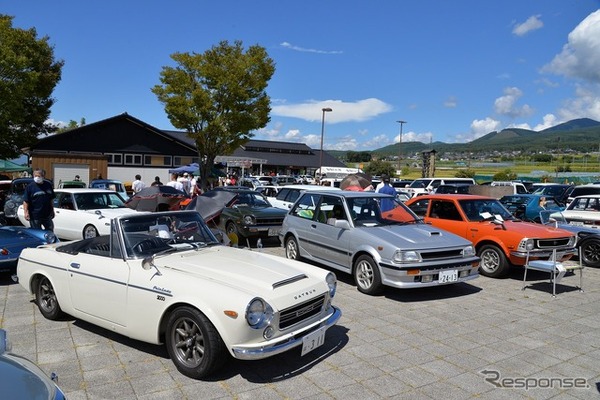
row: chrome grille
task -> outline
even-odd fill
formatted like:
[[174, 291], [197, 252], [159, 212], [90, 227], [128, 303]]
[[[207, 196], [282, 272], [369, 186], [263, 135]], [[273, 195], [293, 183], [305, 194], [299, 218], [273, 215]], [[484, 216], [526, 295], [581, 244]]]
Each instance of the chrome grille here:
[[564, 247], [569, 245], [569, 238], [567, 237], [565, 238], [543, 239], [537, 239], [536, 242], [537, 243], [536, 247], [542, 249], [553, 249], [559, 247]]
[[319, 314], [324, 307], [325, 295], [322, 295], [284, 310], [280, 311], [279, 328], [283, 330], [312, 317]]

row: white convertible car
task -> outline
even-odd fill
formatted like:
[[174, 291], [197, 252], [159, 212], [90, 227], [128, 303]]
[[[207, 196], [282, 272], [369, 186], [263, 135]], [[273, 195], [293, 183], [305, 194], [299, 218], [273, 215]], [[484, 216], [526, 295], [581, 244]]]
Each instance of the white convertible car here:
[[224, 246], [218, 242], [196, 210], [154, 213], [136, 213], [112, 219], [110, 235], [24, 250], [18, 262], [17, 274], [19, 283], [33, 295], [42, 315], [49, 319], [57, 319], [64, 313], [134, 339], [154, 344], [165, 343], [170, 357], [180, 372], [195, 379], [206, 377], [223, 364], [229, 354], [235, 358], [248, 360], [265, 358], [300, 346], [302, 356], [323, 344], [326, 330], [335, 324], [341, 316], [341, 311], [332, 305], [337, 283], [335, 274], [308, 264], [254, 251]]
[[[135, 211], [125, 205], [125, 200], [117, 193], [111, 190], [95, 189], [59, 189], [55, 191], [54, 208], [55, 212], [54, 225], [54, 232], [59, 239], [73, 240], [110, 234], [110, 219], [120, 215], [129, 214]], [[17, 215], [23, 226], [30, 227], [30, 222], [24, 218], [24, 212], [22, 204], [18, 210]]]

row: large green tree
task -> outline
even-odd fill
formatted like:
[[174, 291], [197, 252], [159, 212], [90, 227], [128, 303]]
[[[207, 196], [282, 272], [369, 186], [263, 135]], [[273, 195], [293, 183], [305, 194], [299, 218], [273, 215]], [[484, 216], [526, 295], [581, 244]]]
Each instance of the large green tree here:
[[56, 131], [56, 126], [47, 122], [51, 107], [55, 101], [50, 95], [61, 78], [61, 72], [64, 61], [54, 59], [54, 48], [50, 45], [48, 36], [38, 39], [35, 29], [19, 29], [12, 26], [13, 17], [0, 14], [0, 158], [15, 158], [21, 154], [21, 149], [33, 145], [37, 140], [40, 134], [46, 134]]
[[201, 166], [200, 170], [201, 186], [206, 189], [209, 176], [212, 170], [216, 156], [230, 154], [254, 135], [251, 131], [265, 127], [270, 119], [270, 99], [265, 90], [275, 70], [275, 64], [262, 46], [254, 45], [244, 51], [241, 41], [236, 41], [232, 44], [224, 40], [202, 54], [192, 53], [176, 53], [170, 56], [178, 65], [174, 67], [164, 66], [160, 75], [161, 84], [153, 86], [152, 91], [165, 106], [165, 110], [172, 125], [187, 132], [188, 136], [194, 140], [197, 147]]

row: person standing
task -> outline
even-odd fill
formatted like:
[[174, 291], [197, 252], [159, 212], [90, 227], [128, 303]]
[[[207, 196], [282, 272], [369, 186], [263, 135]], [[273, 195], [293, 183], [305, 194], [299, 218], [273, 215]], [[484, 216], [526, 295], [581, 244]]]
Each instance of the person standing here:
[[54, 229], [53, 219], [55, 215], [54, 213], [53, 200], [55, 196], [53, 189], [52, 184], [44, 179], [45, 175], [45, 170], [37, 168], [33, 172], [33, 177], [34, 181], [27, 186], [24, 193], [23, 204], [25, 219], [29, 221], [31, 228], [38, 229], [45, 229], [51, 231]]
[[[395, 196], [396, 192], [394, 188], [390, 185], [390, 177], [386, 174], [382, 174], [382, 181], [383, 185], [379, 188], [378, 192], [381, 193], [390, 195]], [[388, 211], [394, 208], [394, 203], [393, 199], [385, 198], [380, 199], [380, 208], [382, 212]]]
[[137, 193], [146, 187], [145, 183], [141, 180], [141, 175], [137, 174], [135, 177], [135, 181], [133, 181], [132, 186], [132, 190], [135, 195]]
[[164, 184], [160, 181], [160, 177], [158, 176], [156, 176], [154, 180], [154, 182], [152, 182], [151, 186], [160, 186]]
[[178, 190], [183, 191], [183, 186], [181, 182], [178, 182], [178, 177], [176, 173], [172, 173], [171, 176], [171, 180], [165, 185], [173, 187]]

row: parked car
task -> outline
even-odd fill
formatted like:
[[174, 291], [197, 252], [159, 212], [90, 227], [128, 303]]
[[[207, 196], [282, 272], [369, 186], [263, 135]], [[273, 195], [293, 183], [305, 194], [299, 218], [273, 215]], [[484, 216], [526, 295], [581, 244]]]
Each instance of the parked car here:
[[277, 238], [286, 213], [286, 211], [272, 206], [264, 195], [259, 192], [240, 187], [223, 187], [215, 190], [226, 190], [237, 194], [228, 204], [226, 204], [216, 221], [219, 228], [225, 231], [228, 235], [233, 234], [237, 235], [239, 239]]
[[16, 268], [19, 255], [24, 248], [35, 247], [46, 244], [54, 243], [58, 241], [54, 233], [46, 230], [26, 228], [22, 226], [2, 226], [0, 229], [0, 274], [5, 272], [12, 273], [16, 272]]
[[392, 179], [390, 183], [392, 184], [390, 185], [396, 189], [401, 189], [403, 190], [409, 186], [413, 181], [414, 180], [400, 179]]
[[471, 178], [420, 178], [413, 181], [405, 190], [410, 193], [412, 197], [414, 197], [426, 194], [433, 193], [437, 187], [443, 184], [476, 184], [475, 180]]
[[25, 189], [33, 180], [33, 178], [29, 177], [27, 178], [20, 178], [14, 179], [11, 183], [10, 189], [6, 192], [6, 196], [4, 206], [4, 214], [3, 216], [6, 224], [10, 225], [19, 224], [17, 213], [19, 206], [22, 205]]
[[[154, 213], [137, 213], [116, 217], [111, 222], [110, 235], [25, 250], [18, 262], [18, 281], [34, 298], [43, 317], [53, 320], [61, 318], [63, 313], [136, 340], [156, 344], [165, 343], [169, 356], [179, 371], [188, 377], [202, 379], [214, 373], [230, 356], [245, 360], [261, 359], [300, 347], [303, 356], [324, 343], [326, 330], [338, 321], [342, 312], [331, 304], [336, 291], [336, 278], [333, 273], [317, 267], [257, 252], [220, 245], [197, 211], [173, 211]], [[166, 228], [168, 236], [161, 235]]]
[[584, 185], [575, 186], [571, 192], [568, 196], [567, 202], [567, 206], [572, 202], [575, 197], [583, 196], [596, 195], [600, 195], [600, 184], [588, 184]]
[[280, 186], [270, 185], [260, 185], [256, 187], [253, 190], [257, 191], [264, 195], [268, 198], [271, 197], [275, 197], [281, 188]]
[[0, 210], [4, 210], [4, 206], [6, 199], [7, 194], [9, 191], [11, 186], [12, 180], [0, 180]]
[[460, 235], [473, 243], [481, 260], [480, 272], [486, 276], [495, 277], [505, 276], [511, 266], [524, 266], [528, 250], [531, 259], [549, 259], [556, 248], [560, 261], [568, 260], [575, 252], [576, 236], [568, 231], [526, 222], [516, 219], [497, 199], [483, 196], [454, 194], [455, 195], [439, 195], [435, 194], [413, 198], [405, 203], [413, 212], [435, 227]]
[[507, 195], [500, 198], [499, 200], [511, 213], [515, 217], [524, 221], [540, 223], [540, 211], [545, 210], [543, 209], [560, 211], [564, 209], [563, 205], [559, 203], [556, 199], [545, 195], [533, 194], [518, 194], [514, 195]]
[[554, 210], [542, 210], [540, 213], [540, 220], [542, 224], [557, 227], [571, 232], [577, 235], [577, 244], [576, 242], [577, 255], [585, 266], [600, 268], [600, 226], [587, 226], [569, 223], [564, 217], [562, 213]]
[[26, 358], [13, 353], [6, 329], [0, 329], [0, 387], [2, 387], [2, 397], [6, 399], [26, 399], [49, 400], [62, 400], [66, 399], [65, 395], [57, 385], [58, 376], [55, 372], [49, 376], [44, 373], [45, 372], [30, 360]]
[[[119, 215], [128, 214], [132, 212], [131, 208], [125, 206], [125, 202], [119, 194], [111, 190], [93, 189], [56, 189], [55, 193], [54, 206], [55, 216], [54, 221], [54, 232], [59, 238], [67, 240], [74, 240], [110, 234], [110, 219]], [[24, 218], [23, 207], [19, 206], [18, 217], [23, 226], [30, 227], [30, 222]]]
[[105, 179], [96, 179], [91, 181], [89, 186], [90, 188], [110, 190], [114, 191], [120, 194], [123, 199], [126, 200], [129, 198], [125, 185], [121, 181], [117, 180]]
[[436, 194], [469, 194], [469, 188], [474, 185], [470, 184], [443, 184], [439, 186], [438, 186], [436, 190], [435, 191]]
[[523, 183], [515, 181], [492, 181], [489, 186], [495, 187], [493, 186], [500, 187], [509, 187], [512, 189], [512, 193], [515, 194], [527, 194], [528, 192], [527, 188], [526, 187]]
[[594, 195], [587, 195], [575, 197], [569, 204], [565, 210], [562, 213], [563, 218], [568, 222], [572, 224], [587, 225], [596, 225], [600, 226], [600, 194]]
[[268, 197], [269, 202], [275, 207], [283, 209], [287, 211], [291, 208], [294, 203], [298, 198], [302, 192], [307, 191], [332, 190], [337, 191], [342, 190], [339, 188], [326, 186], [310, 185], [288, 185], [281, 188], [275, 197]]
[[[298, 260], [304, 258], [342, 271], [352, 275], [359, 291], [368, 294], [377, 294], [386, 286], [401, 288], [413, 288], [463, 282], [476, 278], [479, 259], [469, 241], [425, 224], [393, 196], [372, 192], [340, 191], [304, 191], [285, 218], [280, 235], [287, 258]], [[393, 207], [391, 211], [382, 211], [381, 202], [387, 202]], [[389, 217], [393, 212], [395, 220]]]
[[546, 184], [539, 186], [535, 186], [535, 183], [532, 189], [532, 194], [544, 195], [548, 197], [554, 197], [557, 201], [566, 205], [570, 194], [574, 190], [574, 185], [566, 184]]
[[60, 189], [75, 188], [86, 188], [87, 186], [86, 182], [73, 180], [74, 181], [62, 181], [58, 183], [58, 188]]

